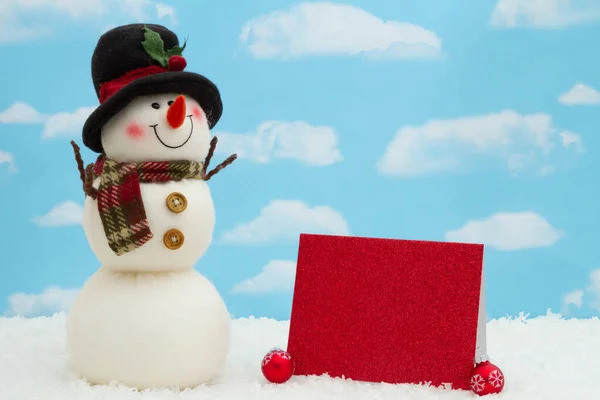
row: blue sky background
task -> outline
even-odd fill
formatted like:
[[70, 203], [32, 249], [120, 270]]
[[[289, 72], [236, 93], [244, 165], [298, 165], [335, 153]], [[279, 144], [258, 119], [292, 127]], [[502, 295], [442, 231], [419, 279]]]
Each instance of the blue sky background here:
[[[80, 132], [85, 117], [98, 105], [90, 78], [90, 58], [100, 34], [109, 27], [139, 21], [164, 23], [182, 38], [188, 35], [188, 70], [205, 74], [219, 86], [224, 102], [224, 116], [213, 131], [221, 140], [219, 161], [235, 150], [241, 158], [210, 182], [218, 215], [214, 243], [196, 267], [217, 285], [234, 316], [258, 315], [289, 319], [298, 232], [335, 233], [407, 239], [485, 242], [488, 315], [494, 317], [523, 312], [536, 316], [550, 309], [579, 317], [596, 316], [600, 307], [600, 265], [596, 252], [600, 222], [600, 156], [600, 55], [595, 38], [600, 37], [600, 1], [586, 1], [396, 0], [300, 3], [284, 0], [226, 2], [179, 0], [157, 3], [144, 0], [92, 1], [81, 4], [74, 0], [55, 4], [48, 0], [27, 8], [9, 0], [0, 11], [0, 195], [0, 308], [11, 314], [38, 315], [68, 308], [78, 287], [99, 267], [79, 223], [83, 195], [69, 140], [81, 143]], [[82, 155], [87, 163], [96, 156], [86, 149]]]

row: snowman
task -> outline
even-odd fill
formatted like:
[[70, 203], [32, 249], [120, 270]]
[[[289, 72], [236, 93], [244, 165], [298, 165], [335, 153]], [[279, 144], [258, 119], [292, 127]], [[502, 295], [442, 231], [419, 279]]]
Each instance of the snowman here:
[[114, 382], [139, 389], [156, 388], [189, 388], [214, 381], [221, 374], [229, 349], [230, 317], [224, 302], [213, 284], [194, 269], [194, 265], [203, 255], [211, 243], [215, 221], [215, 211], [207, 180], [237, 157], [232, 156], [207, 174], [207, 168], [216, 145], [216, 138], [210, 139], [210, 131], [221, 117], [222, 105], [217, 87], [204, 76], [184, 71], [186, 63], [176, 35], [161, 25], [132, 24], [110, 30], [100, 38], [92, 58], [92, 75], [100, 106], [90, 115], [83, 128], [83, 143], [100, 156], [84, 169], [78, 146], [72, 141], [86, 196], [82, 226], [91, 248], [101, 263], [101, 267], [84, 285], [69, 314], [67, 325], [67, 350], [70, 367], [91, 384], [107, 384]]

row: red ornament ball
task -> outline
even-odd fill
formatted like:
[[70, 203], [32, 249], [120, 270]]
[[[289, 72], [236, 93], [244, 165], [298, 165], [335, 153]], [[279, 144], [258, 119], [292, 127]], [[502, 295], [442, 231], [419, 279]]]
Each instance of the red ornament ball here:
[[278, 384], [283, 383], [290, 379], [293, 374], [294, 368], [292, 357], [288, 352], [280, 349], [273, 349], [268, 352], [262, 360], [261, 369], [264, 376], [269, 382]]
[[177, 55], [173, 55], [175, 56], [171, 56], [168, 60], [168, 66], [169, 71], [183, 71], [187, 65], [187, 62], [183, 56]]
[[504, 375], [498, 367], [487, 360], [476, 365], [471, 376], [471, 388], [474, 393], [480, 396], [491, 394], [498, 394], [503, 390], [504, 384]]

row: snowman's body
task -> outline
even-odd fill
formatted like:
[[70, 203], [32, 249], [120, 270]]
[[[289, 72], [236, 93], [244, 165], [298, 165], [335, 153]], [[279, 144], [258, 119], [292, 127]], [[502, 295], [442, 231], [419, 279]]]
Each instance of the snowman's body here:
[[[95, 384], [119, 383], [140, 389], [156, 387], [172, 387], [187, 388], [210, 382], [218, 377], [225, 362], [229, 346], [230, 315], [221, 297], [211, 282], [193, 269], [211, 243], [215, 221], [215, 211], [209, 187], [202, 178], [160, 183], [140, 183], [140, 189], [147, 220], [154, 237], [135, 250], [117, 256], [109, 246], [99, 212], [97, 200], [87, 196], [84, 208], [83, 227], [91, 248], [103, 265], [84, 285], [70, 312], [67, 328], [67, 343], [69, 364], [80, 376]], [[136, 99], [105, 126], [102, 138], [107, 157], [125, 163], [145, 161], [182, 160], [203, 160], [209, 149], [209, 134], [206, 120], [193, 99], [185, 100], [194, 113], [185, 118], [186, 123], [173, 127], [164, 123], [164, 113], [157, 113], [153, 105], [171, 103], [175, 95], [157, 95]], [[168, 232], [177, 232], [180, 243], [176, 246], [169, 245]], [[136, 135], [128, 135], [134, 122], [138, 126]], [[145, 126], [155, 129], [143, 131], [142, 138], [138, 137], [140, 128]], [[93, 185], [97, 189], [100, 181], [98, 177]], [[186, 145], [175, 146], [178, 140]], [[175, 198], [178, 204], [169, 204]], [[183, 199], [186, 207], [180, 206]]]
[[[140, 187], [146, 215], [154, 237], [142, 246], [134, 251], [117, 256], [108, 245], [98, 209], [97, 200], [87, 197], [85, 202], [83, 216], [83, 227], [88, 241], [97, 258], [105, 268], [120, 271], [139, 272], [185, 270], [193, 267], [205, 252], [211, 243], [215, 222], [215, 212], [212, 197], [207, 183], [201, 180], [184, 180], [179, 182], [153, 183], [141, 183]], [[184, 242], [181, 247], [174, 251], [165, 246], [164, 242], [166, 234], [174, 229], [180, 232]], [[168, 201], [180, 201], [182, 196], [187, 204], [185, 210], [177, 213], [169, 209]], [[94, 187], [98, 187], [99, 182], [95, 182]]]

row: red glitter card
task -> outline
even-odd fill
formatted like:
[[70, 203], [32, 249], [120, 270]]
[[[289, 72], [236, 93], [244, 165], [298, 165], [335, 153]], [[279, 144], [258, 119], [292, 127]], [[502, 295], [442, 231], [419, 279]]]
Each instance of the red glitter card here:
[[321, 375], [326, 373], [333, 377], [343, 377], [359, 381], [397, 383], [429, 383], [435, 386], [451, 384], [451, 388], [469, 390], [471, 373], [474, 365], [480, 293], [483, 265], [483, 245], [453, 243], [302, 234], [300, 240], [289, 335], [288, 350], [295, 361], [295, 375]]

